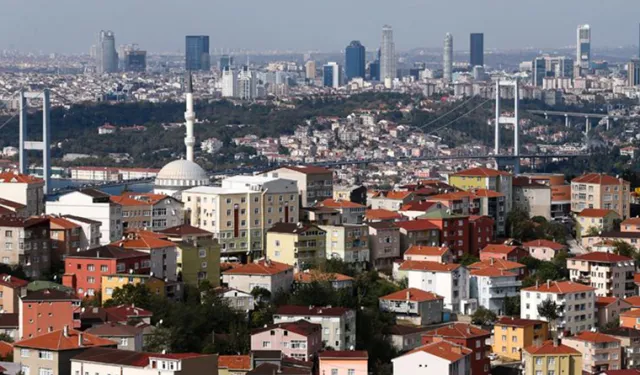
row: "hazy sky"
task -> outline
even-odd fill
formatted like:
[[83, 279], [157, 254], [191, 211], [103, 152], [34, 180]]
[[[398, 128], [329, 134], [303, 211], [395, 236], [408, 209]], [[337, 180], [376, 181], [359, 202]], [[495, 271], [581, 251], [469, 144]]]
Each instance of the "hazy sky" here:
[[185, 34], [206, 34], [211, 36], [211, 48], [283, 49], [337, 51], [343, 49], [351, 39], [359, 39], [370, 50], [379, 46], [382, 24], [393, 25], [397, 49], [441, 46], [445, 31], [454, 34], [454, 50], [468, 50], [468, 33], [485, 32], [485, 48], [556, 47], [574, 45], [577, 24], [587, 23], [592, 25], [593, 48], [638, 44], [638, 24], [640, 20], [640, 2], [636, 0], [384, 0], [250, 0], [238, 1], [206, 0], [0, 0], [0, 49], [13, 47], [25, 51], [62, 52], [87, 52], [101, 28], [115, 31], [117, 45], [135, 42], [148, 51], [183, 51]]

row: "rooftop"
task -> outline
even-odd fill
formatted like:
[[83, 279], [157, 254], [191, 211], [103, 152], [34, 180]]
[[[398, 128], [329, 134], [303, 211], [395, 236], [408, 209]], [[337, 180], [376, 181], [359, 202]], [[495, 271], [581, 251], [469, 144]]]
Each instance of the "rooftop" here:
[[318, 205], [326, 207], [335, 208], [360, 208], [364, 209], [366, 206], [346, 200], [325, 199], [325, 200], [319, 203]]
[[519, 248], [519, 246], [512, 246], [500, 244], [489, 244], [479, 251], [483, 253], [507, 254], [509, 254]]
[[220, 355], [218, 358], [218, 369], [239, 370], [249, 370], [252, 368], [251, 359], [251, 355]]
[[323, 351], [317, 354], [320, 359], [331, 359], [350, 360], [354, 359], [363, 360], [368, 360], [368, 355], [367, 351], [353, 350], [345, 351]]
[[547, 322], [538, 320], [523, 319], [511, 317], [504, 316], [500, 317], [496, 323], [496, 325], [506, 326], [525, 327], [540, 324], [547, 324]]
[[341, 316], [348, 312], [353, 310], [347, 308], [341, 307], [333, 307], [329, 306], [325, 307], [317, 306], [306, 306], [288, 305], [278, 307], [275, 313], [277, 315], [309, 316]]
[[573, 336], [565, 338], [567, 340], [576, 340], [588, 342], [593, 343], [601, 343], [616, 342], [620, 342], [620, 340], [608, 335], [599, 332], [583, 331]]
[[583, 217], [587, 217], [602, 218], [612, 213], [616, 214], [615, 213], [615, 211], [608, 209], [585, 208], [577, 215]]
[[535, 286], [521, 289], [524, 291], [533, 291], [546, 293], [563, 294], [570, 293], [587, 292], [591, 292], [595, 290], [595, 288], [578, 283], [570, 281], [549, 281], [545, 283]]
[[192, 226], [188, 224], [181, 224], [183, 225], [176, 226], [159, 231], [157, 232], [169, 236], [212, 236], [212, 233], [202, 229]]
[[87, 250], [76, 252], [67, 256], [70, 258], [84, 258], [107, 259], [123, 259], [149, 256], [147, 253], [129, 249], [124, 248], [119, 246], [106, 245]]
[[445, 254], [450, 251], [449, 248], [444, 246], [440, 247], [430, 246], [412, 245], [405, 251], [404, 255], [411, 255], [434, 256], [441, 256]]
[[21, 300], [26, 302], [31, 301], [79, 301], [80, 299], [74, 293], [61, 290], [51, 289], [44, 289], [36, 291], [28, 291], [26, 296], [21, 298]]
[[614, 185], [619, 184], [624, 180], [613, 177], [605, 174], [595, 173], [589, 173], [573, 179], [571, 182], [574, 183], [597, 184], [602, 185]]
[[255, 334], [273, 330], [280, 329], [298, 334], [307, 337], [321, 330], [321, 325], [311, 323], [305, 320], [299, 320], [295, 322], [286, 322], [267, 325], [264, 327], [255, 329], [252, 331], [252, 335]]
[[20, 347], [56, 351], [72, 350], [82, 348], [108, 346], [117, 346], [116, 342], [93, 335], [89, 333], [85, 333], [72, 329], [68, 329], [67, 332], [60, 330], [16, 342], [13, 346]]
[[628, 257], [611, 253], [605, 252], [591, 252], [576, 256], [570, 260], [589, 261], [607, 263], [614, 263], [628, 261], [633, 261], [633, 259]]
[[277, 262], [269, 260], [261, 259], [259, 261], [242, 265], [223, 272], [224, 275], [274, 275], [288, 271], [293, 271], [293, 267], [287, 264]]
[[556, 354], [559, 355], [564, 354], [577, 355], [581, 355], [581, 353], [575, 349], [565, 345], [558, 343], [556, 346], [553, 341], [549, 340], [539, 345], [532, 345], [523, 349], [530, 354], [537, 355], [552, 355]]
[[300, 224], [293, 223], [289, 223], [277, 222], [267, 231], [271, 233], [292, 234], [301, 234], [307, 231], [307, 230], [314, 229], [323, 233], [326, 233], [321, 229], [316, 226], [311, 224], [307, 224], [299, 223]]
[[30, 175], [17, 173], [18, 172], [9, 171], [0, 173], [0, 184], [3, 183], [43, 183], [45, 180]]
[[506, 176], [510, 176], [510, 173], [497, 170], [484, 167], [477, 167], [475, 168], [467, 169], [451, 175], [452, 176], [460, 176], [481, 177], [489, 177]]
[[524, 248], [525, 247], [545, 247], [550, 248], [557, 251], [568, 248], [566, 246], [556, 242], [544, 239], [538, 239], [540, 240], [535, 240], [523, 243]]
[[405, 356], [420, 352], [424, 352], [441, 358], [451, 362], [456, 362], [468, 355], [472, 354], [472, 350], [466, 347], [447, 341], [440, 341], [438, 342], [434, 342], [414, 349], [403, 355]]
[[397, 300], [417, 302], [432, 301], [444, 299], [445, 298], [434, 293], [415, 288], [408, 288], [403, 290], [402, 290], [380, 297], [380, 300], [399, 301]]
[[400, 266], [400, 270], [424, 271], [439, 272], [450, 272], [460, 268], [460, 264], [455, 264], [451, 263], [447, 264], [443, 263], [427, 261], [421, 261], [405, 260]]
[[526, 266], [520, 263], [515, 262], [507, 260], [494, 258], [489, 258], [491, 259], [486, 259], [472, 264], [467, 267], [471, 270], [476, 269], [494, 268], [501, 270], [512, 270], [521, 268], [525, 268]]
[[489, 336], [492, 334], [490, 332], [476, 327], [472, 325], [463, 323], [455, 323], [443, 326], [426, 332], [423, 336], [441, 336], [446, 339], [449, 338], [471, 338], [483, 336]]

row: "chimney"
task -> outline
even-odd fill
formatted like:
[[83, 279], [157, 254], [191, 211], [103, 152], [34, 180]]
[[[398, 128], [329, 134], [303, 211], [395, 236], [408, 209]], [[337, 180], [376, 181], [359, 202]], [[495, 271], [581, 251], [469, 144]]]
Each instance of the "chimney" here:
[[83, 346], [83, 336], [82, 332], [78, 332], [78, 346], [81, 347]]
[[467, 326], [467, 330], [466, 328], [468, 334], [471, 334], [471, 331], [470, 326]]
[[553, 345], [554, 347], [558, 347], [559, 343], [559, 341], [556, 335], [554, 335], [553, 340]]
[[68, 338], [69, 336], [69, 326], [67, 325], [66, 324], [63, 328], [63, 333], [64, 337]]
[[540, 287], [539, 286], [539, 280], [536, 279], [536, 288]]
[[548, 280], [546, 281], [547, 285], [547, 288], [551, 287], [550, 286], [550, 280]]
[[406, 299], [409, 300], [410, 300], [410, 292], [408, 289], [406, 292]]
[[490, 258], [490, 265], [493, 266], [494, 264], [494, 258]]

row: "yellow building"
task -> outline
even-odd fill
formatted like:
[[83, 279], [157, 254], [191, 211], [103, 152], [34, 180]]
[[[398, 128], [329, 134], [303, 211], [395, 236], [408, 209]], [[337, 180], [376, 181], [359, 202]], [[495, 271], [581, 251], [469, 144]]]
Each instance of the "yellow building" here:
[[523, 349], [535, 345], [543, 344], [548, 338], [548, 323], [544, 321], [523, 319], [508, 317], [502, 317], [496, 323], [494, 329], [493, 345], [492, 348], [494, 353], [508, 360], [520, 361]]
[[621, 219], [618, 213], [613, 210], [607, 209], [603, 209], [585, 208], [576, 216], [576, 232], [579, 233], [580, 237], [587, 236], [590, 234], [597, 234], [601, 232], [608, 232], [614, 230], [616, 220], [620, 220]]
[[555, 374], [560, 375], [582, 375], [582, 354], [578, 351], [568, 346], [552, 341], [547, 341], [539, 345], [535, 345], [525, 348], [523, 352], [525, 367], [523, 375]]
[[277, 223], [267, 232], [266, 249], [267, 256], [272, 260], [294, 266], [301, 266], [304, 264], [317, 264], [326, 259], [325, 252], [325, 242], [326, 232], [315, 225], [307, 224]]
[[112, 274], [110, 275], [103, 275], [101, 278], [101, 298], [103, 304], [112, 297], [113, 293], [116, 288], [121, 288], [128, 284], [136, 285], [141, 284], [145, 284], [151, 293], [153, 293], [165, 297], [165, 282], [162, 280], [156, 277], [148, 275], [130, 274]]
[[460, 189], [467, 190], [486, 189], [501, 193], [505, 195], [506, 212], [511, 211], [512, 199], [512, 176], [510, 173], [483, 167], [477, 167], [458, 172], [449, 176], [449, 184]]

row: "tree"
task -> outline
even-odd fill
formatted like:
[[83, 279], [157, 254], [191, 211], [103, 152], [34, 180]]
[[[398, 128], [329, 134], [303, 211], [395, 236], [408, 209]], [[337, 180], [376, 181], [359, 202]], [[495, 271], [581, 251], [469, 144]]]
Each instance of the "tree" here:
[[547, 320], [552, 331], [556, 329], [556, 322], [559, 316], [559, 308], [554, 300], [546, 299], [539, 304], [537, 308], [539, 315]]
[[143, 284], [127, 284], [122, 287], [118, 287], [114, 289], [111, 299], [107, 300], [104, 304], [105, 307], [124, 305], [134, 305], [146, 309], [150, 309], [153, 304], [152, 300], [157, 296], [149, 292], [149, 289]]
[[600, 230], [599, 228], [592, 226], [588, 228], [586, 232], [586, 236], [590, 237], [593, 236], [599, 236], [601, 231]]
[[460, 260], [460, 264], [464, 266], [468, 266], [469, 265], [480, 261], [480, 259], [476, 256], [468, 253], [464, 253]]
[[633, 258], [637, 255], [637, 251], [636, 251], [635, 247], [628, 243], [620, 240], [618, 240], [614, 242], [614, 253], [620, 255]]
[[504, 315], [511, 316], [519, 316], [520, 314], [520, 309], [521, 307], [520, 302], [520, 298], [519, 296], [516, 296], [512, 297], [506, 297], [504, 300]]
[[481, 306], [473, 313], [472, 318], [472, 323], [478, 325], [489, 325], [495, 323], [497, 316], [494, 312]]
[[251, 290], [251, 294], [254, 298], [256, 302], [261, 302], [268, 301], [270, 300], [272, 295], [270, 291], [268, 289], [261, 287], [255, 287]]

